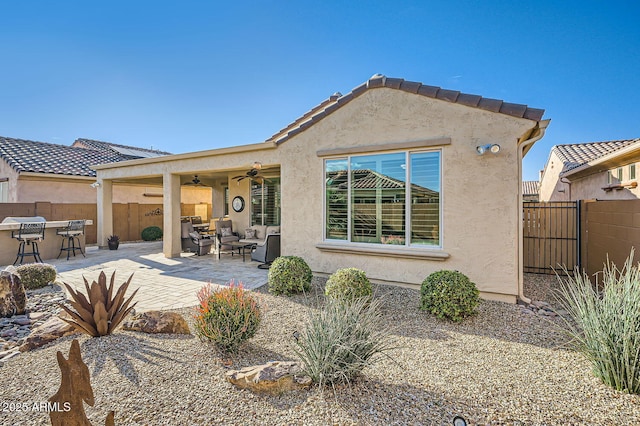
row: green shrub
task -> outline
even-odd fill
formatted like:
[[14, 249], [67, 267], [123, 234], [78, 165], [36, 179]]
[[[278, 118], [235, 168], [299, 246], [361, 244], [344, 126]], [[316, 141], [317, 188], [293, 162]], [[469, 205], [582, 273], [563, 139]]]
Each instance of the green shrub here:
[[22, 283], [26, 289], [36, 289], [44, 287], [50, 283], [56, 282], [57, 272], [53, 265], [41, 263], [33, 263], [31, 264], [24, 264], [17, 267], [16, 271], [20, 278]]
[[200, 305], [196, 307], [196, 312], [194, 316], [196, 333], [202, 341], [207, 340], [215, 344], [224, 351], [235, 352], [240, 344], [254, 336], [261, 321], [261, 313], [257, 302], [243, 287], [242, 283], [235, 285], [232, 280], [228, 287], [212, 290], [211, 284], [203, 287], [198, 294]]
[[621, 271], [608, 261], [603, 270], [602, 284], [599, 290], [593, 286], [585, 272], [570, 277], [565, 268], [566, 280], [559, 277], [560, 285], [556, 292], [561, 306], [566, 310], [573, 321], [565, 318], [564, 327], [576, 346], [590, 361], [593, 367], [594, 374], [606, 384], [620, 391], [636, 394], [640, 393], [640, 311], [640, 265], [633, 266], [633, 249]]
[[393, 349], [390, 343], [390, 330], [386, 321], [382, 318], [379, 299], [371, 301], [361, 298], [349, 303], [343, 303], [335, 299], [328, 299], [326, 305], [318, 311], [312, 312], [308, 322], [296, 341], [294, 350], [303, 362], [304, 366], [303, 370], [314, 382], [320, 385], [349, 382], [360, 374], [365, 367], [370, 366], [382, 355]]
[[371, 284], [364, 271], [356, 268], [346, 268], [338, 270], [328, 278], [325, 288], [325, 295], [331, 298], [343, 300], [347, 301], [351, 301], [357, 298], [365, 297], [370, 298], [372, 294], [372, 289]]
[[149, 226], [151, 227], [144, 228], [142, 232], [141, 231], [141, 236], [144, 241], [154, 241], [159, 239], [163, 237], [163, 233], [162, 229], [156, 226]]
[[469, 280], [467, 276], [457, 271], [452, 271], [442, 270], [431, 274], [424, 280], [421, 286], [421, 308], [440, 318], [446, 318], [457, 322], [462, 320], [465, 317], [473, 314], [475, 309], [479, 303], [479, 292], [475, 284]]
[[270, 293], [277, 295], [283, 294], [288, 296], [300, 292], [309, 290], [312, 278], [312, 272], [309, 266], [302, 258], [294, 256], [280, 256], [272, 264], [269, 270], [268, 277], [268, 289]]

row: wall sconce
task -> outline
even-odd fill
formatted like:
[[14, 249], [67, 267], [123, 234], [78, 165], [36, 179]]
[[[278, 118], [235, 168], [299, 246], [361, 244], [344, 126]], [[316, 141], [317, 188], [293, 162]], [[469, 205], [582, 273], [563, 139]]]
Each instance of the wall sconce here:
[[476, 147], [476, 151], [478, 155], [483, 155], [487, 152], [491, 152], [493, 154], [497, 154], [500, 150], [501, 149], [500, 145], [496, 144], [484, 144], [486, 145], [481, 145]]
[[256, 162], [253, 163], [252, 168], [252, 169], [257, 170], [261, 170], [262, 166], [262, 164], [261, 163], [256, 161]]
[[95, 182], [91, 184], [90, 185], [91, 188], [95, 188], [94, 189], [99, 187], [100, 186], [102, 185], [100, 183], [96, 181], [97, 182]]

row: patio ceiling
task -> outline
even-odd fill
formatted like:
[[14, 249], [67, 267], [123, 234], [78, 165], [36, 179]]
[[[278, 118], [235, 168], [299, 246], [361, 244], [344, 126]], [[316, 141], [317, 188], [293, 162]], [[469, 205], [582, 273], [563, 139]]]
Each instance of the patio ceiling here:
[[[244, 168], [236, 168], [221, 170], [194, 170], [194, 171], [178, 173], [181, 179], [181, 184], [183, 185], [192, 181], [196, 174], [201, 182], [206, 185], [212, 182], [222, 180], [228, 179], [229, 173], [244, 174], [250, 167]], [[162, 186], [162, 175], [145, 176], [114, 179], [113, 182], [117, 184], [130, 184], [156, 186]], [[280, 171], [280, 166], [263, 166], [264, 172], [260, 174], [266, 176], [277, 176]]]

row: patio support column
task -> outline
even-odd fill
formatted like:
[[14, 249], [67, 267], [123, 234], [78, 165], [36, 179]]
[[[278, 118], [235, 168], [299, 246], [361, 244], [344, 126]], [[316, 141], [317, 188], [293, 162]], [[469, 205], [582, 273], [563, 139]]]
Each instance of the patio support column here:
[[113, 234], [113, 203], [112, 180], [100, 180], [97, 189], [97, 241], [99, 248], [103, 248], [107, 247], [107, 238]]
[[179, 257], [181, 252], [181, 230], [180, 225], [181, 203], [180, 176], [165, 172], [163, 176], [163, 209], [164, 213], [163, 220], [163, 254], [168, 258]]

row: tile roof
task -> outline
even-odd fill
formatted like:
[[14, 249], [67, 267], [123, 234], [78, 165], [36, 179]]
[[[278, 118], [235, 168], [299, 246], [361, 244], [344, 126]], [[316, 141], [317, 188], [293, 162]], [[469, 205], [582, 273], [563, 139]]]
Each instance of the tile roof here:
[[368, 90], [386, 87], [445, 101], [521, 118], [537, 121], [541, 120], [544, 113], [543, 109], [530, 108], [525, 105], [508, 103], [501, 100], [486, 98], [476, 95], [467, 94], [438, 87], [425, 85], [419, 82], [407, 81], [403, 79], [387, 77], [383, 75], [377, 74], [345, 95], [337, 92], [315, 107], [269, 138], [267, 142], [281, 143], [296, 135], [362, 94]]
[[130, 146], [95, 140], [79, 138], [71, 145], [74, 147], [88, 148], [108, 152], [115, 152], [133, 158], [153, 157], [167, 155], [172, 155], [172, 153], [156, 150]]
[[625, 140], [597, 142], [557, 145], [552, 148], [564, 165], [563, 172], [566, 172], [594, 160], [617, 151], [629, 145], [640, 142], [640, 139], [633, 139], [629, 140]]
[[522, 194], [525, 195], [538, 195], [539, 193], [539, 182], [537, 181], [523, 181], [522, 184]]
[[69, 146], [5, 137], [0, 137], [0, 157], [19, 173], [26, 172], [95, 177], [97, 173], [89, 167], [90, 165], [110, 163], [128, 160], [132, 158], [112, 150], [75, 146]]

